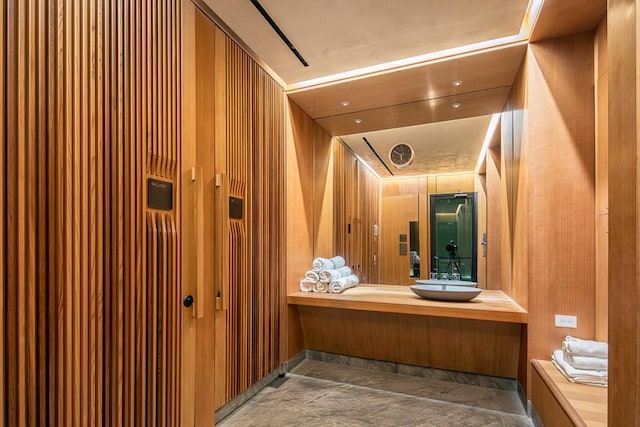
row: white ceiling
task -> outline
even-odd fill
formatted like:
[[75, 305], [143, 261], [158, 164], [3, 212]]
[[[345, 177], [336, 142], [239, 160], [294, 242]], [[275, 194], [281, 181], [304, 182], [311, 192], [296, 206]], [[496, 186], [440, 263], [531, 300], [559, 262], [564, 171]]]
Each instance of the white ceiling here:
[[258, 0], [308, 63], [309, 67], [304, 67], [269, 26], [249, 0], [205, 0], [215, 13], [265, 62], [289, 85], [308, 80], [461, 46], [519, 34], [528, 0], [285, 0]]
[[[592, 29], [602, 15], [604, 0], [530, 0], [506, 0], [258, 0], [310, 66], [304, 67], [268, 24], [249, 0], [203, 0], [248, 50], [283, 84], [289, 97], [331, 134], [338, 137], [383, 177], [391, 176], [362, 140], [364, 135], [378, 155], [386, 162], [389, 148], [397, 142], [411, 142], [416, 150], [416, 158], [411, 167], [403, 171], [391, 170], [401, 176], [469, 171], [474, 170], [491, 115], [501, 111], [524, 54], [533, 23], [541, 29], [536, 39], [556, 36], [565, 24], [575, 32]], [[545, 22], [536, 22], [540, 3]], [[464, 84], [454, 88], [452, 81], [460, 78]], [[461, 103], [460, 108], [452, 108], [453, 103]], [[350, 101], [347, 107], [340, 105], [345, 100]]]

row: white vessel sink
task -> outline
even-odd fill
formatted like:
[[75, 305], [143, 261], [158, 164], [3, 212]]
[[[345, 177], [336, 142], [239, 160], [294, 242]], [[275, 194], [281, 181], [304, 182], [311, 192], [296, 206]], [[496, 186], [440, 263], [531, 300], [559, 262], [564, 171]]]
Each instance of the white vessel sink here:
[[417, 284], [410, 286], [411, 290], [417, 295], [423, 298], [431, 300], [460, 302], [468, 301], [476, 297], [481, 293], [481, 289], [466, 286], [452, 285]]

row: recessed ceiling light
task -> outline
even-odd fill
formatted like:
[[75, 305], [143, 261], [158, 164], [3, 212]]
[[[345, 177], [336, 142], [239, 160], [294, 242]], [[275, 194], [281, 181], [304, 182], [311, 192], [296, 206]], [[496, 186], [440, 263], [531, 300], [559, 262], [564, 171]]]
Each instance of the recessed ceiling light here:
[[360, 124], [362, 121], [362, 119], [358, 118], [353, 121], [357, 124]]
[[453, 103], [452, 106], [453, 108], [457, 108], [456, 109], [461, 107], [461, 104], [457, 102], [455, 103]]
[[341, 100], [341, 105], [345, 107], [349, 105], [351, 103], [347, 100], [343, 100], [342, 102]]
[[462, 84], [462, 80], [456, 80], [451, 83], [455, 86], [461, 86]]

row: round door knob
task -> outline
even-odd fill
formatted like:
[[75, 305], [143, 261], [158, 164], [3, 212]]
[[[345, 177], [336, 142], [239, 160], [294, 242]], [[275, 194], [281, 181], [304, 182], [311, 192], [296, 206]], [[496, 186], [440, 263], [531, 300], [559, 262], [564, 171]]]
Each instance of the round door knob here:
[[192, 306], [194, 302], [194, 299], [192, 295], [186, 295], [183, 300], [183, 305], [188, 308]]

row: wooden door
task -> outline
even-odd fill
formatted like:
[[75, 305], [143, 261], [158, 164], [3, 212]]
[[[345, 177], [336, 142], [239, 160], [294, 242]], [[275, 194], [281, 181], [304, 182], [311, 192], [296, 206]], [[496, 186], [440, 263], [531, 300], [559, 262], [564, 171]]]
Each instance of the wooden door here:
[[217, 243], [215, 230], [216, 220], [214, 201], [216, 190], [216, 158], [215, 147], [216, 110], [215, 83], [220, 76], [216, 73], [216, 26], [189, 0], [183, 0], [183, 130], [182, 175], [182, 224], [183, 228], [182, 261], [183, 298], [191, 298], [183, 307], [182, 372], [182, 426], [203, 425], [214, 425], [215, 411], [214, 389], [215, 385], [215, 327], [216, 293], [214, 265], [214, 250]]

